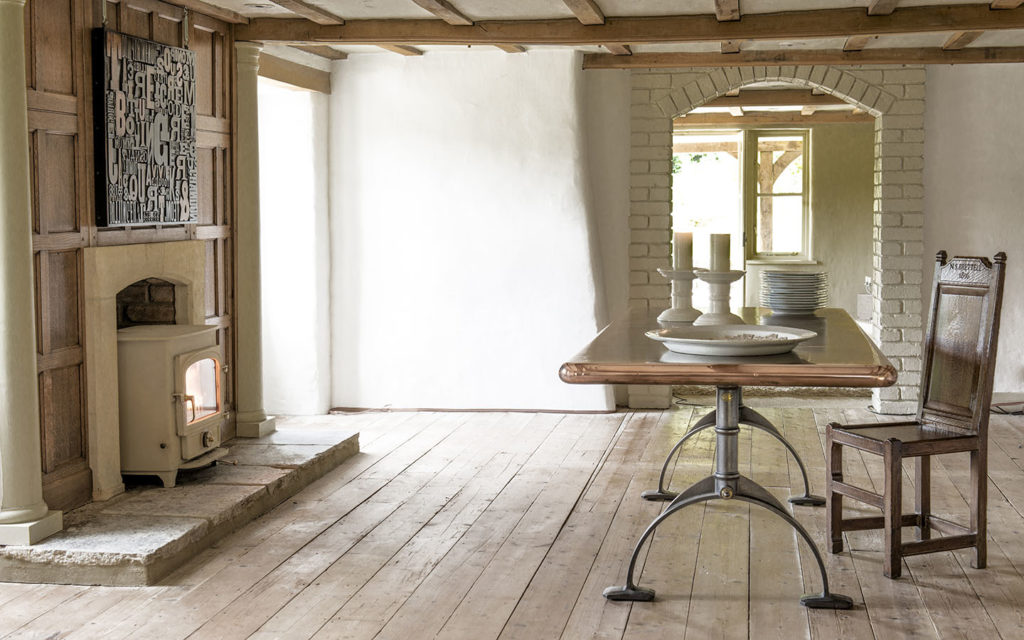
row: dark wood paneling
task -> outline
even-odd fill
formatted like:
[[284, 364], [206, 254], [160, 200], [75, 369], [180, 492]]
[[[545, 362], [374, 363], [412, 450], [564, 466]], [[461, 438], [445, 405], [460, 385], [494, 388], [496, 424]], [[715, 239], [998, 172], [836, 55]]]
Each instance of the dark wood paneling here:
[[31, 7], [32, 17], [34, 69], [36, 76], [33, 88], [40, 91], [72, 95], [76, 93], [75, 67], [74, 24], [73, 16], [75, 12], [72, 0], [32, 0], [27, 5]]
[[83, 416], [83, 395], [81, 365], [45, 371], [40, 374], [40, 395], [44, 409], [41, 416], [43, 472], [49, 475], [62, 466], [87, 460], [86, 441]]
[[210, 225], [215, 223], [215, 202], [218, 180], [217, 170], [216, 172], [218, 149], [197, 147], [196, 152], [197, 169], [198, 203], [199, 207], [198, 216], [198, 224], [203, 225]]
[[80, 344], [81, 335], [79, 317], [79, 250], [47, 252], [41, 254], [41, 260], [45, 265], [45, 279], [47, 323], [42, 329], [45, 339], [43, 353]]
[[77, 135], [35, 131], [36, 153], [35, 162], [37, 190], [36, 200], [38, 209], [39, 233], [78, 231], [79, 227], [77, 216], [78, 189], [77, 185], [78, 167]]
[[214, 117], [218, 115], [215, 111], [215, 97], [217, 89], [214, 85], [214, 80], [217, 75], [215, 71], [216, 64], [213, 32], [200, 29], [194, 29], [189, 48], [196, 52], [196, 71], [197, 87], [196, 106], [197, 114]]

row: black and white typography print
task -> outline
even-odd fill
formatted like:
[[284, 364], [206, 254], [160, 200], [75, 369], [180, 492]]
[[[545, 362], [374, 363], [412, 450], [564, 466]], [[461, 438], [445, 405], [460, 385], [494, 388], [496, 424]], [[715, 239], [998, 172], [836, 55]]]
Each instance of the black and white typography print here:
[[195, 55], [192, 51], [100, 29], [94, 35], [96, 123], [97, 222], [98, 226], [126, 226], [193, 223], [197, 221], [198, 205], [196, 153], [196, 101]]

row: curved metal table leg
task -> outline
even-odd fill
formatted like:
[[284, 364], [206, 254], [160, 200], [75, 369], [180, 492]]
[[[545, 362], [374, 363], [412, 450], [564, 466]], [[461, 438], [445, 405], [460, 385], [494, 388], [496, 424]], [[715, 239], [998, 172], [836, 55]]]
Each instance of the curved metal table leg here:
[[[797, 463], [801, 473], [804, 485], [804, 495], [789, 498], [790, 503], [803, 506], [821, 506], [825, 504], [825, 498], [810, 493], [809, 479], [804, 463], [794, 448], [768, 420], [758, 412], [742, 404], [739, 409], [739, 422], [761, 430], [771, 435], [784, 445]], [[657, 489], [644, 491], [641, 495], [643, 499], [653, 501], [668, 501], [679, 495], [667, 488], [665, 480], [671, 461], [687, 440], [701, 431], [715, 426], [717, 410], [713, 410], [691, 427], [683, 437], [676, 443], [667, 456], [662, 468]]]
[[804, 495], [789, 498], [789, 503], [805, 506], [821, 506], [825, 504], [825, 498], [810, 493], [809, 480], [804, 463], [792, 445], [786, 440], [778, 429], [759, 413], [745, 406], [741, 406], [739, 413], [740, 417], [739, 422], [764, 431], [776, 439], [785, 446], [797, 463], [801, 473], [804, 485]]
[[686, 441], [693, 436], [702, 431], [715, 426], [716, 418], [716, 411], [712, 410], [691, 427], [683, 437], [676, 443], [667, 456], [660, 473], [658, 486], [657, 490], [649, 490], [642, 492], [641, 497], [646, 500], [653, 501], [666, 501], [674, 499], [678, 494], [669, 490], [665, 483], [667, 472], [673, 458]]
[[607, 587], [603, 593], [604, 597], [610, 600], [621, 601], [650, 601], [654, 599], [655, 590], [638, 587], [634, 581], [634, 574], [637, 560], [645, 542], [653, 533], [659, 525], [671, 515], [692, 504], [719, 498], [719, 494], [715, 490], [715, 477], [708, 477], [691, 486], [685, 491], [677, 496], [667, 508], [650, 523], [637, 542], [632, 553], [628, 567], [625, 585]]
[[811, 594], [801, 597], [801, 604], [810, 608], [839, 609], [848, 609], [852, 607], [852, 599], [847, 596], [830, 592], [827, 573], [821, 554], [810, 535], [800, 523], [781, 506], [777, 499], [760, 486], [749, 479], [741, 476], [738, 481], [733, 498], [763, 507], [779, 516], [798, 532], [807, 544], [816, 559], [823, 583], [823, 588], [821, 594]]

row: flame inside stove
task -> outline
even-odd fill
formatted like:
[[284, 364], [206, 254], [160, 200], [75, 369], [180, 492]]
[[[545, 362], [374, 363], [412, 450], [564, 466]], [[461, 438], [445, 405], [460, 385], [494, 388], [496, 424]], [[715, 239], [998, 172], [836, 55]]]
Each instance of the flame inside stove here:
[[185, 374], [185, 409], [187, 421], [190, 424], [219, 412], [218, 375], [218, 368], [216, 360], [208, 358], [194, 363], [187, 368]]

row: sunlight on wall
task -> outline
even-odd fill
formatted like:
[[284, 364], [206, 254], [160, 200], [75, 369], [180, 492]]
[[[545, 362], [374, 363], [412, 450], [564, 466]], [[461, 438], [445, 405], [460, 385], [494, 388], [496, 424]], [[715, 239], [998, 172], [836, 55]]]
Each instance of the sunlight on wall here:
[[259, 85], [260, 184], [262, 276], [264, 395], [267, 413], [300, 415], [325, 413], [329, 407], [328, 250], [327, 240], [326, 141], [327, 123], [326, 96], [261, 78]]

